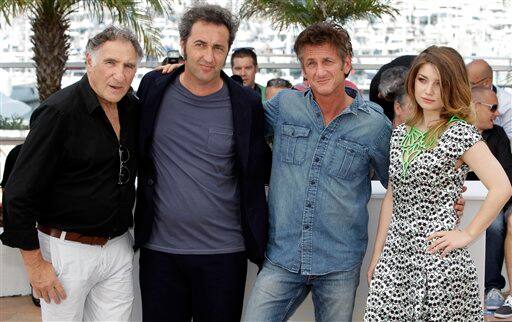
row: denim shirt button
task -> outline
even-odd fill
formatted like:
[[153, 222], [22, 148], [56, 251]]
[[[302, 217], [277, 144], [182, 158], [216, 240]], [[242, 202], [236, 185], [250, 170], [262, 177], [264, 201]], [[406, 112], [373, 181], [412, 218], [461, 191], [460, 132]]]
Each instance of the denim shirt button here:
[[311, 185], [315, 185], [316, 182], [313, 180], [311, 181], [310, 182]]
[[317, 163], [321, 160], [317, 157], [315, 157], [314, 161]]
[[325, 140], [326, 139], [325, 135], [322, 135], [321, 138], [321, 140]]
[[305, 225], [304, 228], [306, 230], [307, 230], [311, 227], [309, 225]]
[[306, 205], [306, 207], [310, 208], [311, 207], [311, 203], [309, 201]]

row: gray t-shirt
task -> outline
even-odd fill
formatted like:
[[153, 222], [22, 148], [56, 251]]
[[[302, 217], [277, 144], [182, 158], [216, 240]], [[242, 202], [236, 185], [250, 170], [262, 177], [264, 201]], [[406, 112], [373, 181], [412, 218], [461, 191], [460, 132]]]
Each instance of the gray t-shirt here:
[[225, 84], [218, 92], [205, 96], [195, 96], [180, 83], [178, 76], [165, 92], [155, 124], [153, 148], [151, 152], [156, 170], [156, 178], [154, 198], [155, 206], [155, 218], [151, 237], [145, 247], [159, 251], [176, 254], [216, 254], [237, 252], [245, 250], [240, 221], [239, 191], [235, 163], [235, 147], [232, 111], [228, 88]]

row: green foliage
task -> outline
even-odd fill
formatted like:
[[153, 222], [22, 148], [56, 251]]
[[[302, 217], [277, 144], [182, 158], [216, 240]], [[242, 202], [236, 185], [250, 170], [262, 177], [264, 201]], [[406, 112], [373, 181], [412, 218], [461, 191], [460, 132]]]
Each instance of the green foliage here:
[[23, 122], [23, 118], [15, 115], [10, 118], [6, 117], [4, 117], [0, 115], [0, 129], [13, 130], [27, 130], [28, 126]]
[[[156, 15], [170, 16], [172, 12], [171, 6], [172, 2], [171, 0], [102, 0], [83, 0], [79, 1], [75, 0], [72, 2], [79, 2], [90, 13], [91, 17], [95, 17], [102, 21], [106, 12], [109, 13], [114, 21], [130, 29], [141, 39], [144, 44], [144, 49], [148, 55], [156, 56], [166, 53], [160, 42], [160, 35], [158, 30], [153, 25], [153, 20]], [[142, 1], [146, 3], [146, 7], [141, 6]]]
[[124, 26], [132, 30], [144, 44], [146, 55], [157, 56], [165, 51], [161, 45], [158, 31], [152, 24], [153, 17], [157, 15], [169, 16], [171, 12], [171, 0], [0, 0], [0, 13], [9, 25], [12, 17], [25, 14], [30, 18], [31, 26], [33, 33], [30, 37], [33, 47], [39, 97], [42, 101], [61, 88], [61, 80], [65, 70], [65, 64], [68, 59], [68, 51], [70, 44], [69, 30], [70, 22], [70, 14], [76, 11], [82, 6], [91, 17], [103, 22], [105, 14], [110, 14], [114, 22]]
[[304, 28], [312, 24], [325, 21], [334, 22], [342, 25], [350, 19], [366, 19], [372, 17], [380, 18], [384, 15], [389, 15], [393, 16], [399, 12], [396, 9], [387, 4], [387, 1], [371, 0], [245, 0], [240, 11], [240, 18], [245, 19], [255, 16], [259, 16], [270, 20], [274, 26], [281, 30], [287, 27], [294, 26], [299, 26]]
[[158, 30], [152, 25], [152, 21], [155, 15], [160, 15], [169, 16], [172, 12], [171, 6], [172, 0], [62, 0], [0, 0], [0, 14], [5, 18], [7, 23], [10, 24], [11, 18], [22, 14], [26, 14], [33, 19], [40, 13], [60, 15], [63, 18], [68, 19], [69, 14], [76, 11], [80, 6], [84, 7], [90, 14], [91, 17], [103, 21], [106, 12], [111, 15], [114, 22], [131, 29], [141, 40], [144, 44], [145, 51], [149, 55], [157, 55], [164, 52], [163, 47], [160, 42]]

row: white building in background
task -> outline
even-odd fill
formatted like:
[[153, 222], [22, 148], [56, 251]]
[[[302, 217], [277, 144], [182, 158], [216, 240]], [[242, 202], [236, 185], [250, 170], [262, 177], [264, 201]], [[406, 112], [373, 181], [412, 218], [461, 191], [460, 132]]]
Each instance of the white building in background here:
[[430, 45], [444, 45], [454, 47], [464, 56], [512, 57], [512, 7], [506, 7], [503, 0], [489, 0], [484, 2], [464, 0], [441, 1], [443, 0], [415, 1], [402, 1], [396, 0], [391, 3], [401, 13], [394, 18], [386, 16], [381, 20], [355, 21], [349, 24], [354, 41], [354, 48], [359, 55], [395, 55], [411, 53], [417, 53]]
[[[390, 4], [400, 12], [395, 17], [385, 16], [380, 19], [357, 20], [347, 22], [345, 26], [351, 33], [355, 57], [354, 61], [358, 63], [386, 63], [396, 56], [407, 54], [415, 54], [432, 44], [452, 46], [465, 57], [498, 57], [502, 59], [489, 59], [492, 65], [512, 65], [512, 1], [494, 0], [481, 1], [463, 0], [444, 1], [440, 0], [391, 0]], [[260, 63], [285, 63], [294, 62], [293, 43], [301, 29], [295, 28], [279, 31], [267, 21], [255, 18], [248, 21], [242, 21], [233, 47], [253, 47], [258, 55]], [[13, 18], [11, 27], [0, 20], [0, 62], [30, 62], [32, 57], [32, 45], [30, 41], [30, 23], [27, 17]], [[237, 15], [244, 0], [185, 0], [173, 6], [174, 16], [166, 18], [161, 17], [153, 19], [152, 26], [160, 31], [162, 43], [167, 50], [179, 50], [178, 21], [185, 9], [196, 3], [207, 3], [218, 4], [227, 8]], [[88, 38], [101, 30], [112, 22], [107, 14], [104, 21], [93, 21], [88, 13], [82, 7], [70, 16], [71, 22], [69, 30], [71, 44], [69, 62], [83, 62], [85, 46]], [[300, 71], [272, 71], [262, 70], [257, 79], [258, 83], [265, 83], [270, 77], [283, 76], [292, 81], [299, 81]], [[372, 75], [370, 71], [355, 75], [353, 80], [365, 89]], [[64, 85], [75, 80], [79, 75], [65, 75]], [[35, 82], [35, 77], [16, 77], [16, 81]], [[501, 73], [497, 82], [505, 82], [506, 73]], [[159, 62], [164, 57], [156, 57]], [[289, 57], [278, 57], [286, 54]]]
[[[473, 56], [512, 57], [512, 6], [509, 2], [501, 0], [476, 1], [468, 0], [413, 0], [411, 1], [393, 0], [389, 2], [401, 13], [394, 18], [388, 16], [378, 19], [349, 21], [346, 25], [352, 36], [355, 56], [372, 55], [398, 55], [417, 52], [432, 44], [454, 46], [464, 57]], [[249, 46], [264, 54], [292, 54], [292, 44], [299, 31], [296, 27], [279, 33], [269, 22], [257, 18], [250, 21], [242, 21], [234, 47]], [[27, 61], [31, 59], [30, 26], [29, 19], [25, 17], [18, 17], [12, 20], [12, 27], [0, 21], [0, 61]], [[242, 0], [189, 0], [173, 6], [176, 17], [169, 19], [155, 19], [154, 26], [160, 29], [164, 45], [170, 48], [178, 48], [177, 23], [184, 9], [195, 3], [214, 3], [224, 6], [237, 14], [243, 2]], [[70, 54], [72, 59], [81, 57], [88, 37], [100, 30], [111, 22], [107, 15], [104, 22], [91, 21], [89, 14], [81, 9], [72, 14], [70, 30], [71, 42]]]

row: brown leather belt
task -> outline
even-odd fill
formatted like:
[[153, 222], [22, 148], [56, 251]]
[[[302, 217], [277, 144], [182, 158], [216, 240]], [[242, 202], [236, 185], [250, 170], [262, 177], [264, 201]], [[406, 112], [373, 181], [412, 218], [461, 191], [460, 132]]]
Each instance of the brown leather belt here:
[[[74, 232], [67, 232], [64, 238], [65, 240], [77, 242], [90, 245], [98, 245], [102, 246], [106, 244], [110, 238], [107, 237], [89, 236]], [[60, 238], [63, 232], [59, 229], [38, 225], [37, 229], [43, 233], [56, 238]]]

